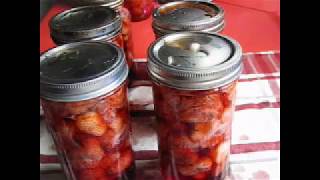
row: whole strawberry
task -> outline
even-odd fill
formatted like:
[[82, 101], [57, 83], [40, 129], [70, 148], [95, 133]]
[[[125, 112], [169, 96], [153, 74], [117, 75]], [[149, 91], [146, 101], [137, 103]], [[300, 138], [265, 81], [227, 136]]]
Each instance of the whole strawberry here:
[[84, 139], [81, 143], [81, 147], [73, 150], [70, 154], [71, 159], [71, 163], [75, 170], [76, 169], [81, 169], [79, 170], [86, 169], [90, 169], [98, 167], [99, 165], [100, 160], [104, 157], [104, 151], [100, 145], [99, 141], [93, 138], [87, 138], [89, 139]]
[[104, 134], [107, 128], [106, 124], [103, 119], [98, 113], [94, 112], [87, 112], [87, 113], [79, 115], [76, 118], [76, 125], [79, 130], [85, 133], [96, 136], [100, 136]]

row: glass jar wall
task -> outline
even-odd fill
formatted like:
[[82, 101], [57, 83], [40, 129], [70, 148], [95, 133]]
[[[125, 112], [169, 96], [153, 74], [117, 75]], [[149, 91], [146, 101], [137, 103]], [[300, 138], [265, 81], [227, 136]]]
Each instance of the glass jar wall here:
[[148, 72], [153, 84], [153, 92], [155, 112], [158, 124], [158, 137], [161, 167], [162, 174], [164, 179], [177, 180], [205, 180], [209, 179], [222, 180], [228, 175], [231, 138], [231, 134], [232, 118], [234, 110], [237, 82], [242, 68], [241, 59], [242, 50], [239, 44], [235, 41], [227, 37], [209, 33], [197, 32], [181, 32], [162, 36], [149, 46], [148, 63]]
[[48, 129], [52, 136], [64, 170], [69, 180], [126, 179], [134, 179], [134, 154], [131, 145], [131, 125], [128, 107], [127, 87], [128, 67], [125, 60], [123, 51], [118, 47], [110, 43], [100, 42], [78, 42], [64, 45], [54, 48], [43, 54], [40, 58], [40, 93], [41, 103], [44, 111], [45, 119]]

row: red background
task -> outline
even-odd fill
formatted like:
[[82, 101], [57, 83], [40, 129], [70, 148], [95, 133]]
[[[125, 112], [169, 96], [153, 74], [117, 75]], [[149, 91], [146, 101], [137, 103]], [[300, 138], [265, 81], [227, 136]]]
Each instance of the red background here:
[[[214, 2], [222, 7], [225, 11], [226, 26], [222, 34], [229, 36], [239, 41], [243, 48], [244, 52], [257, 52], [273, 50], [280, 51], [280, 0], [215, 0]], [[154, 35], [151, 26], [152, 17], [151, 17], [146, 20], [132, 23], [132, 28], [134, 44], [134, 54], [135, 58], [145, 58], [148, 45], [154, 40]], [[52, 16], [68, 8], [67, 6], [60, 4], [55, 4], [40, 23], [40, 53], [50, 48], [54, 47], [54, 44], [50, 38], [48, 23]]]

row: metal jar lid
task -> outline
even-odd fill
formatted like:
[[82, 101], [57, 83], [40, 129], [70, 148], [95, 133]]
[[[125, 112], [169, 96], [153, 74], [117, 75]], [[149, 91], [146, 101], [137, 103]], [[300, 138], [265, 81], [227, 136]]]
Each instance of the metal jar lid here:
[[148, 50], [148, 72], [152, 80], [170, 87], [187, 90], [206, 90], [221, 87], [230, 83], [237, 79], [241, 73], [242, 65], [242, 51], [240, 45], [235, 41], [227, 37], [216, 34], [212, 34], [203, 32], [181, 32], [177, 33], [173, 33], [162, 37], [152, 43]]
[[111, 8], [116, 8], [123, 4], [124, 2], [124, 0], [66, 0], [70, 5], [74, 7], [83, 6], [101, 5], [103, 4]]
[[76, 42], [80, 41], [105, 39], [111, 38], [117, 35], [120, 31], [122, 27], [122, 23], [121, 18], [119, 13], [110, 8], [106, 6], [88, 6], [84, 7], [74, 8], [63, 12], [57, 15], [51, 19], [50, 24], [51, 38], [58, 44], [63, 44], [72, 42]]
[[116, 46], [110, 43], [94, 42], [76, 42], [57, 47], [46, 52], [40, 56], [40, 96], [45, 99], [56, 101], [69, 102], [85, 100], [97, 97], [105, 94], [117, 88], [127, 79], [128, 73], [128, 67], [126, 63], [123, 50]]
[[[160, 4], [162, 4], [170, 2], [181, 1], [189, 1], [187, 0], [158, 0], [156, 1]], [[199, 1], [210, 2], [210, 3], [214, 0], [197, 0], [195, 1]]]
[[198, 31], [215, 33], [219, 32], [223, 29], [225, 24], [224, 19], [224, 10], [218, 6], [212, 3], [200, 1], [180, 1], [178, 2], [171, 2], [161, 6], [154, 11], [153, 16], [153, 23], [152, 25], [155, 33], [161, 36], [170, 33], [181, 31]]

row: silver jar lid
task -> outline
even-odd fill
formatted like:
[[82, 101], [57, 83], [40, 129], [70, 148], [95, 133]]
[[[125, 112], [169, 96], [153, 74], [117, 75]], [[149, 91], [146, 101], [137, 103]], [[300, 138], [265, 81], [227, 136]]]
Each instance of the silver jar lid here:
[[117, 88], [127, 79], [128, 73], [128, 67], [126, 63], [123, 50], [110, 43], [94, 42], [77, 42], [64, 45], [51, 49], [40, 56], [40, 96], [45, 99], [56, 101], [69, 102], [85, 100], [97, 97], [105, 94]]
[[218, 6], [212, 3], [200, 1], [180, 1], [178, 2], [171, 2], [161, 6], [154, 11], [153, 18], [153, 22], [152, 26], [156, 34], [162, 35], [174, 32], [183, 31], [199, 31], [215, 33], [219, 32], [223, 29], [225, 24], [224, 19], [224, 10]]
[[[161, 4], [170, 2], [181, 1], [191, 1], [189, 0], [157, 0], [157, 2]], [[196, 1], [200, 1], [207, 2], [211, 3], [213, 0], [194, 0]]]
[[240, 46], [236, 41], [221, 35], [202, 32], [181, 32], [177, 33], [173, 33], [162, 37], [152, 43], [148, 50], [148, 72], [152, 80], [170, 87], [188, 90], [204, 90], [216, 88], [226, 85], [237, 79], [241, 73], [242, 65], [242, 51]]
[[101, 5], [103, 4], [111, 8], [116, 8], [123, 4], [124, 2], [124, 0], [66, 0], [70, 5], [74, 7], [83, 6]]
[[120, 14], [114, 10], [108, 7], [104, 6], [87, 6], [85, 7], [74, 8], [63, 12], [57, 15], [51, 19], [50, 24], [50, 31], [52, 39], [58, 44], [63, 44], [73, 42], [83, 41], [95, 39], [98, 40], [102, 38], [111, 38], [115, 36], [120, 32], [122, 25]]

